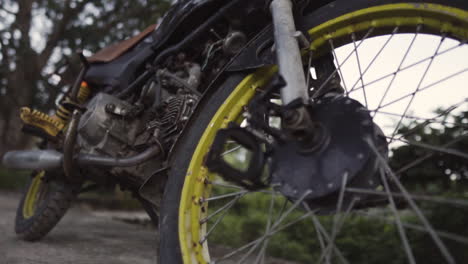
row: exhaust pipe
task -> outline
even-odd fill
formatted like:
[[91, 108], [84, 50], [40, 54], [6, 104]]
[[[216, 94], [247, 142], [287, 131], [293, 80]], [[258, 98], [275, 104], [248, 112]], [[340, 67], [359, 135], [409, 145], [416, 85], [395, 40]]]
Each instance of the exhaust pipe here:
[[[44, 169], [53, 169], [60, 168], [63, 163], [63, 154], [54, 150], [31, 150], [27, 151], [12, 151], [5, 154], [2, 162], [5, 167], [13, 169], [31, 169], [35, 170]], [[77, 164], [84, 166], [94, 166], [117, 167], [130, 167], [138, 165], [156, 156], [161, 153], [161, 148], [159, 145], [155, 145], [138, 154], [130, 157], [120, 158], [115, 158], [111, 157], [86, 154], [79, 154], [76, 159]]]
[[7, 152], [4, 156], [2, 161], [3, 165], [7, 168], [14, 169], [50, 169], [59, 168], [63, 161], [63, 154], [57, 151], [53, 150], [31, 150], [27, 151], [15, 151]]

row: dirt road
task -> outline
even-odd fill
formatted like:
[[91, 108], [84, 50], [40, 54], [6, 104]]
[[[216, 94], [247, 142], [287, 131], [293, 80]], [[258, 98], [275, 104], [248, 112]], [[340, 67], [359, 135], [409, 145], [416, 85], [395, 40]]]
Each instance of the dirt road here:
[[14, 232], [14, 218], [19, 196], [16, 194], [0, 192], [0, 264], [63, 264], [67, 263], [80, 264], [98, 263], [103, 264], [143, 264], [156, 263], [156, 231], [136, 225], [127, 224], [113, 219], [104, 213], [98, 213], [78, 208], [74, 208], [70, 210], [52, 232], [41, 241], [33, 243], [24, 242], [16, 238]]
[[[141, 225], [129, 224], [117, 219], [144, 219], [149, 217], [144, 213], [122, 213], [86, 210], [78, 207], [72, 208], [55, 228], [41, 241], [32, 243], [22, 241], [16, 238], [14, 231], [14, 219], [19, 198], [19, 194], [0, 192], [0, 264], [139, 264], [157, 264], [156, 250], [157, 246], [157, 234], [155, 230]], [[216, 247], [210, 249], [215, 258], [223, 256], [233, 250], [222, 247]], [[295, 263], [267, 257], [266, 264], [295, 264]], [[236, 264], [244, 254], [238, 254], [235, 259], [224, 261], [224, 264]], [[251, 256], [242, 263], [255, 263], [255, 256]], [[142, 222], [149, 222], [148, 218]]]

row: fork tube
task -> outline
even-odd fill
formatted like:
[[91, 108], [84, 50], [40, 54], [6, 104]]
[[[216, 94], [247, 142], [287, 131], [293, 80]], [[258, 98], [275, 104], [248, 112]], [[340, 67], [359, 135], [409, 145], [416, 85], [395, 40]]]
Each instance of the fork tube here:
[[272, 14], [274, 26], [274, 33], [276, 49], [276, 53], [279, 67], [279, 72], [286, 82], [286, 86], [281, 91], [281, 96], [284, 106], [299, 98], [303, 98], [303, 102], [307, 101], [309, 97], [307, 91], [305, 78], [299, 46], [298, 42], [294, 36], [296, 32], [293, 16], [291, 0], [273, 0], [270, 5], [270, 9]]

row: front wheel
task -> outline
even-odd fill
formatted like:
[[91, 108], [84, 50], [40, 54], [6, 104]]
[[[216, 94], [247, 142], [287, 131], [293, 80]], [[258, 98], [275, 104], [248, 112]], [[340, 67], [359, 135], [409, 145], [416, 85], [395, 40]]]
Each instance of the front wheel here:
[[22, 239], [28, 241], [35, 241], [39, 240], [52, 230], [52, 229], [60, 220], [71, 205], [77, 194], [80, 186], [56, 181], [47, 177], [49, 172], [43, 171], [33, 172], [29, 183], [20, 201], [17, 211], [15, 222], [15, 233]]
[[[468, 3], [464, 1], [414, 1], [354, 0], [350, 1], [337, 1], [305, 15], [310, 19], [302, 27], [307, 28], [312, 40], [312, 44], [303, 61], [311, 68], [311, 75], [307, 77], [312, 95], [321, 94], [329, 88], [338, 75], [344, 95], [361, 103], [382, 131], [389, 148], [388, 158], [377, 157], [380, 184], [374, 188], [353, 188], [344, 184], [340, 187], [336, 210], [322, 215], [301, 205], [300, 200], [292, 201], [270, 186], [256, 191], [247, 190], [212, 173], [205, 167], [205, 161], [217, 132], [233, 121], [245, 126], [243, 119], [245, 107], [277, 73], [275, 67], [261, 69], [252, 75], [237, 74], [227, 79], [212, 96], [202, 103], [176, 150], [165, 191], [160, 218], [160, 263], [448, 263], [461, 263], [467, 259], [468, 232], [465, 226], [468, 213], [467, 181], [468, 177], [467, 159], [468, 81]], [[226, 160], [234, 164], [240, 164], [248, 159], [248, 151], [239, 146], [226, 144]], [[372, 195], [374, 204], [343, 200], [350, 193]], [[335, 70], [323, 69], [322, 60], [329, 54], [333, 55]]]

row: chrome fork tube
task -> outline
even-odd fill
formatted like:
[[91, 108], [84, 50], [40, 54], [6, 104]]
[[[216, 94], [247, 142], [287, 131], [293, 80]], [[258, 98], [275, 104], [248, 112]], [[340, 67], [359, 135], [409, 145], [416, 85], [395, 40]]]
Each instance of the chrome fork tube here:
[[302, 98], [304, 103], [309, 99], [308, 94], [299, 46], [297, 39], [295, 37], [296, 30], [293, 16], [291, 0], [273, 0], [270, 5], [270, 9], [272, 14], [274, 26], [274, 34], [277, 59], [279, 67], [279, 72], [286, 82], [286, 86], [281, 89], [281, 96], [284, 106], [299, 98]]

